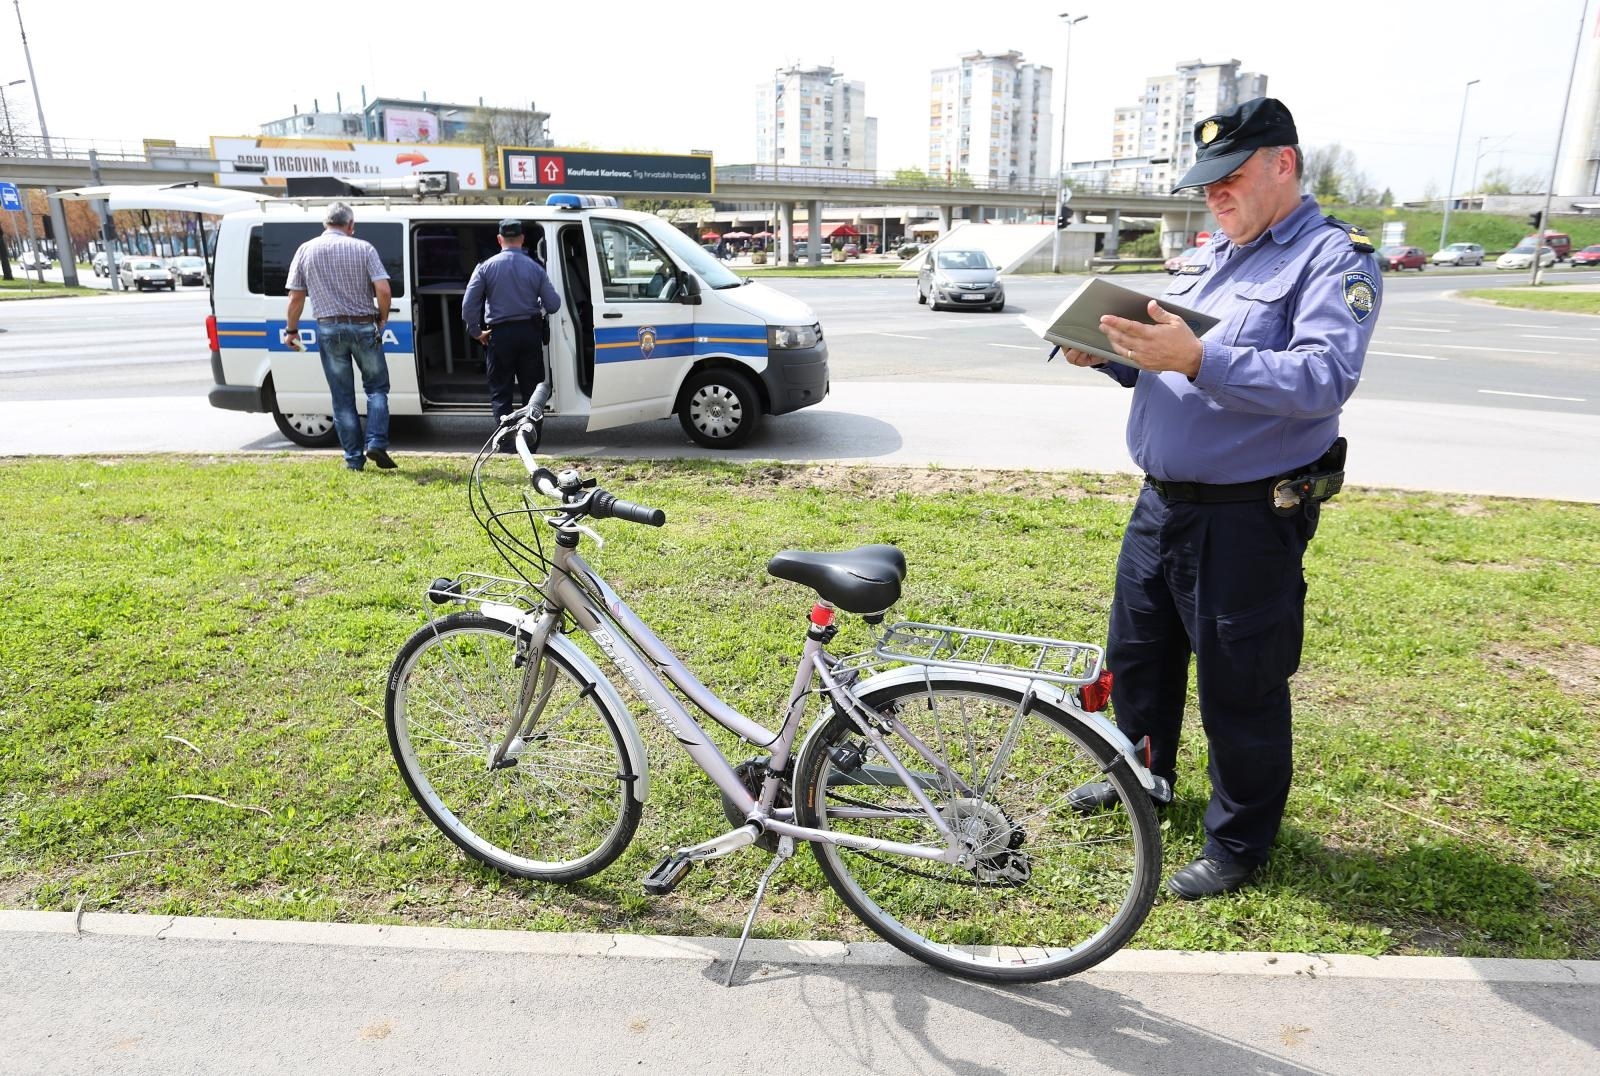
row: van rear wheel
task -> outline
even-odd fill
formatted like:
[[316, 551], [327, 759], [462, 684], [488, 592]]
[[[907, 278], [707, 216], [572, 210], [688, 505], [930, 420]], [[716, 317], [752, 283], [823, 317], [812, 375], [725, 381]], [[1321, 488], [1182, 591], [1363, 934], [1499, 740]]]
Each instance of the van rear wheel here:
[[760, 397], [748, 377], [732, 369], [716, 368], [695, 373], [686, 381], [679, 399], [678, 416], [683, 430], [696, 443], [706, 447], [730, 449], [742, 445], [753, 435], [761, 419]]
[[272, 413], [275, 424], [284, 437], [297, 445], [310, 448], [325, 448], [338, 444], [338, 435], [331, 416], [297, 413], [285, 414], [274, 406]]

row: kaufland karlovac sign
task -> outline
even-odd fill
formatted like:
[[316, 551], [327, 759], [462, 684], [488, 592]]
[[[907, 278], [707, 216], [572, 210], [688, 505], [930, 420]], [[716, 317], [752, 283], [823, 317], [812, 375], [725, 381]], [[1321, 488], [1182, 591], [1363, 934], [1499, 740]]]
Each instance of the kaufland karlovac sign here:
[[501, 148], [501, 186], [508, 191], [532, 190], [586, 192], [633, 192], [711, 194], [715, 190], [710, 154], [673, 155], [582, 151], [547, 148]]
[[240, 171], [225, 170], [216, 176], [217, 185], [228, 187], [282, 186], [289, 177], [332, 177], [358, 183], [362, 179], [403, 177], [418, 172], [454, 171], [461, 191], [485, 191], [486, 187], [483, 154], [480, 148], [468, 146], [410, 144], [323, 139], [212, 137], [213, 157]]

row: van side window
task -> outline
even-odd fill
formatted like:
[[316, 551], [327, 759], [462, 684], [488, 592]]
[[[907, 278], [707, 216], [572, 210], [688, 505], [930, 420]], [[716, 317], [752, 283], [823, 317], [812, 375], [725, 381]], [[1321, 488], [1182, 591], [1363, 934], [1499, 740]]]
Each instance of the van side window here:
[[[252, 227], [247, 254], [247, 286], [250, 293], [281, 297], [287, 296], [287, 277], [293, 255], [301, 244], [322, 234], [325, 228], [319, 223], [298, 221], [294, 222], [270, 222]], [[392, 294], [397, 298], [405, 294], [403, 268], [404, 226], [399, 223], [378, 222], [364, 225], [357, 219], [357, 237], [373, 243], [389, 275]]]
[[676, 267], [651, 237], [633, 225], [623, 222], [591, 218], [604, 300], [608, 302], [653, 302], [670, 301], [677, 289], [678, 273]]

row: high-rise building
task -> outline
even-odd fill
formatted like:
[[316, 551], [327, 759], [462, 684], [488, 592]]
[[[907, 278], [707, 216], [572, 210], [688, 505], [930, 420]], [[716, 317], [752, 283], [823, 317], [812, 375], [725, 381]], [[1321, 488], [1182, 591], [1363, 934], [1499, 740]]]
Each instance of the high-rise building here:
[[1240, 60], [1211, 63], [1196, 60], [1178, 64], [1175, 73], [1147, 77], [1144, 93], [1137, 104], [1119, 107], [1115, 110], [1112, 141], [1112, 158], [1145, 157], [1153, 161], [1139, 170], [1139, 180], [1161, 186], [1175, 182], [1194, 162], [1193, 126], [1198, 120], [1229, 109], [1246, 100], [1267, 95], [1267, 75], [1239, 71]]
[[1583, 28], [1583, 36], [1572, 79], [1565, 126], [1561, 138], [1561, 150], [1555, 189], [1556, 196], [1571, 196], [1591, 201], [1600, 194], [1600, 11], [1595, 11], [1590, 25]]
[[847, 80], [829, 66], [778, 68], [773, 77], [757, 88], [757, 162], [765, 164], [867, 170], [877, 169], [877, 119], [866, 115], [866, 92], [864, 82]]
[[962, 56], [959, 66], [937, 69], [931, 73], [931, 88], [928, 172], [940, 178], [962, 174], [998, 185], [1047, 181], [1054, 171], [1051, 156], [1052, 111], [1051, 106], [1052, 68], [1023, 62], [1022, 54], [1015, 50], [992, 55], [979, 51]]

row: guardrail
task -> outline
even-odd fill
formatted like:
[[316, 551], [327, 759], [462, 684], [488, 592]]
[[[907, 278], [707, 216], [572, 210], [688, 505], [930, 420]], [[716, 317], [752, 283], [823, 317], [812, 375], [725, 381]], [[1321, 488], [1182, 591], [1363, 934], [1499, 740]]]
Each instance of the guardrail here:
[[[921, 190], [944, 188], [953, 190], [998, 191], [1055, 197], [1055, 184], [1051, 179], [1029, 181], [905, 171], [887, 172], [824, 167], [759, 164], [718, 165], [714, 169], [718, 182], [767, 182], [777, 184], [833, 186], [900, 187]], [[1119, 184], [1069, 180], [1065, 186], [1070, 192], [1083, 194], [1172, 196], [1169, 188], [1153, 183]]]
[[210, 147], [167, 146], [142, 142], [134, 143], [118, 140], [53, 137], [46, 139], [37, 135], [19, 132], [8, 135], [0, 131], [0, 157], [53, 158], [86, 160], [91, 149], [101, 161], [115, 162], [146, 161], [153, 157], [200, 159], [210, 159], [213, 155]]

